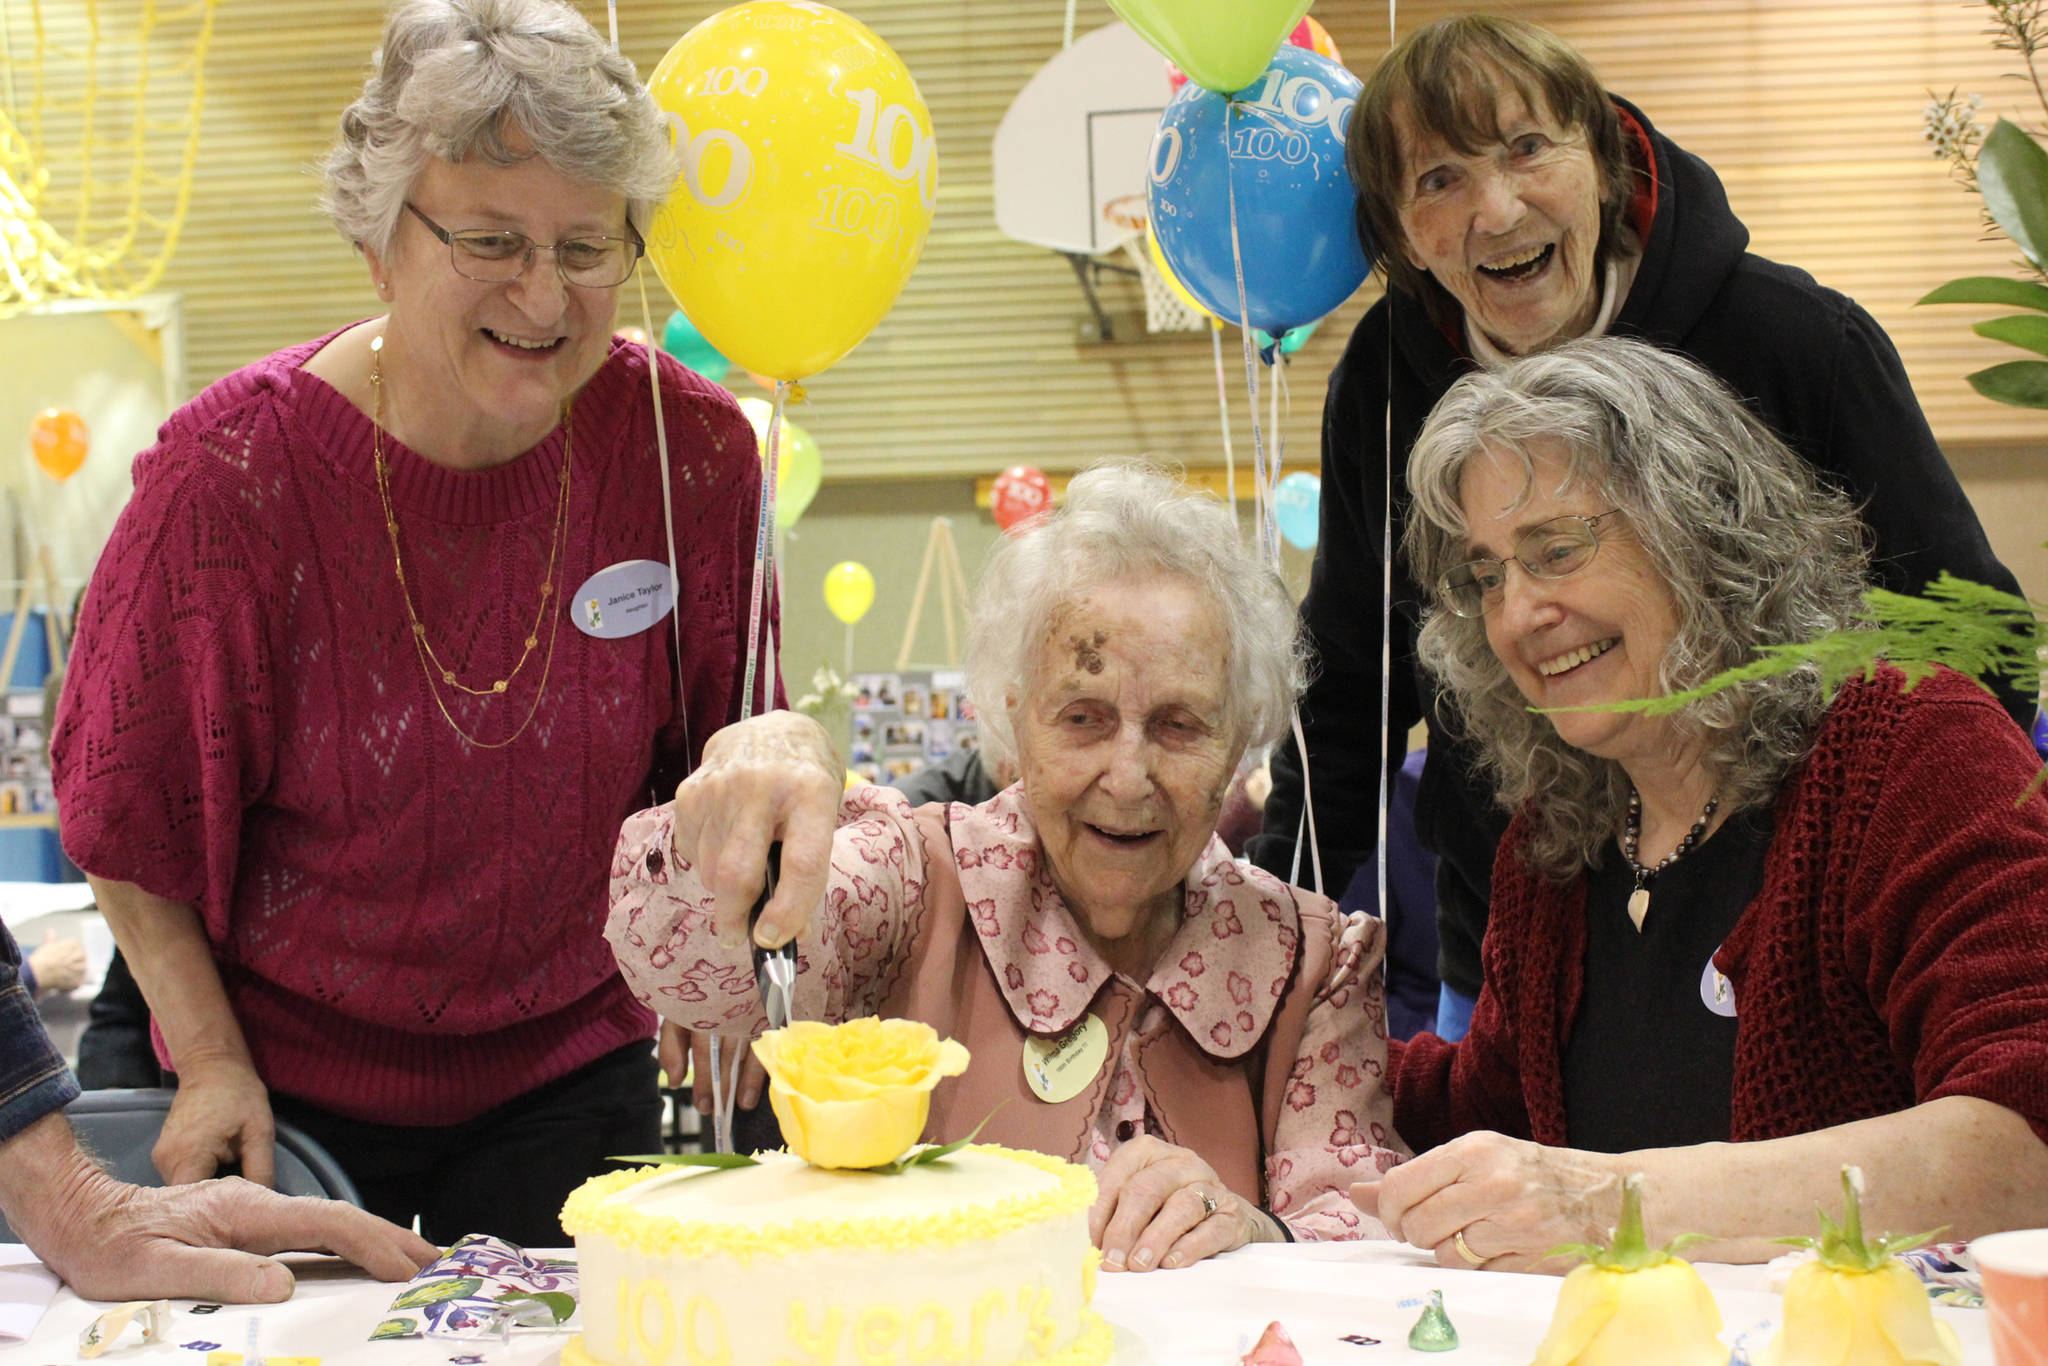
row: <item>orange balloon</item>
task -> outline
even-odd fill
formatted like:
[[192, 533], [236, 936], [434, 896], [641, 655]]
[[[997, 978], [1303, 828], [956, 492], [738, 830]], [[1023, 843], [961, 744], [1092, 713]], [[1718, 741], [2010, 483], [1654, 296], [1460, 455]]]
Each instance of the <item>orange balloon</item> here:
[[69, 410], [49, 408], [32, 420], [30, 434], [32, 451], [39, 467], [54, 480], [62, 482], [76, 473], [86, 459], [89, 443], [89, 428], [80, 416]]

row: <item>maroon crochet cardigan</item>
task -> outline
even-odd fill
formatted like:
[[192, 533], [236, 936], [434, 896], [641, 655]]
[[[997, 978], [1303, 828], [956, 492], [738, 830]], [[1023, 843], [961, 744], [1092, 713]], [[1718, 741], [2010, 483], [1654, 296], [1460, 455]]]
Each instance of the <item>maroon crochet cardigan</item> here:
[[[1903, 693], [1901, 675], [1887, 666], [1876, 681], [1846, 684], [1826, 716], [1814, 749], [1779, 799], [1763, 885], [1714, 960], [1733, 982], [1738, 1011], [1730, 1136], [1738, 1142], [1797, 1134], [1899, 1110], [1946, 1095], [1973, 1095], [2014, 1109], [2048, 1142], [2048, 796], [2013, 805], [2039, 764], [2021, 732], [1990, 694], [1946, 670]], [[1556, 884], [1536, 876], [1519, 857], [1528, 823], [1518, 816], [1496, 858], [1492, 914], [1483, 949], [1486, 979], [1468, 1038], [1455, 1046], [1427, 1033], [1392, 1050], [1397, 1129], [1418, 1151], [1478, 1128], [1558, 1146], [1566, 1142], [1561, 1060], [1580, 999], [1585, 942], [1583, 879]]]

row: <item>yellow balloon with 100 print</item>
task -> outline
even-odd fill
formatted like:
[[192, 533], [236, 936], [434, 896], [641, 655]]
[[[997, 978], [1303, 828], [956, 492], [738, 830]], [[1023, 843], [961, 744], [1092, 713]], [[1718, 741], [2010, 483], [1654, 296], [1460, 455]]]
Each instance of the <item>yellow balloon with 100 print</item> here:
[[718, 351], [743, 369], [778, 380], [798, 381], [826, 369], [857, 345], [889, 310], [918, 261], [931, 222], [939, 168], [929, 112], [902, 60], [866, 26], [837, 10], [805, 0], [753, 0], [707, 18], [676, 42], [648, 82], [679, 150], [680, 175], [650, 230], [647, 255], [691, 322]]

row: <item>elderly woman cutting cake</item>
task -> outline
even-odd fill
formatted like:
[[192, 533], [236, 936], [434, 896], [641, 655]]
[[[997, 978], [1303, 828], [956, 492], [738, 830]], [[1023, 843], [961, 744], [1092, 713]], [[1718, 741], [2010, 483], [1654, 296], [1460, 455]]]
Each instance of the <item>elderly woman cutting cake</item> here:
[[[1246, 747], [1270, 742], [1284, 724], [1303, 669], [1289, 603], [1277, 576], [1242, 549], [1222, 506], [1149, 469], [1118, 465], [1077, 476], [1060, 511], [993, 552], [974, 620], [968, 675], [992, 761], [1014, 758], [1022, 781], [982, 805], [910, 805], [892, 788], [855, 787], [840, 805], [828, 876], [805, 881], [803, 821], [789, 821], [783, 883], [753, 932], [760, 945], [798, 944], [795, 1017], [830, 1021], [875, 1014], [921, 1020], [968, 1046], [975, 1065], [937, 1091], [925, 1137], [939, 1142], [967, 1136], [1053, 1154], [1098, 1168], [1103, 1192], [1091, 1227], [1109, 1269], [1183, 1265], [1250, 1242], [1374, 1233], [1342, 1193], [1402, 1155], [1380, 1084], [1386, 1040], [1379, 973], [1382, 927], [1232, 860], [1213, 832], [1220, 805]], [[821, 731], [774, 752], [757, 731], [707, 744], [705, 765], [667, 806], [633, 816], [619, 840], [607, 930], [629, 986], [665, 1017], [690, 1030], [747, 1035], [761, 1023], [745, 918], [760, 885], [769, 836], [727, 813], [816, 806], [838, 770]]]
[[1666, 714], [1601, 709], [1603, 704], [1681, 693], [1766, 649], [1858, 625], [1867, 569], [1856, 514], [1716, 380], [1689, 361], [1633, 341], [1575, 342], [1459, 381], [1432, 415], [1409, 457], [1408, 555], [1435, 598], [1418, 640], [1513, 816], [1495, 866], [1484, 983], [1469, 1035], [1455, 1046], [1427, 1033], [1395, 1048], [1390, 1070], [1401, 1132], [1431, 1150], [1358, 1192], [1393, 1232], [1453, 1265], [1527, 1269], [1560, 1244], [1596, 1240], [1617, 1220], [1627, 1175], [1641, 1171], [1652, 1244], [1699, 1232], [1706, 1260], [1761, 1260], [1834, 1193], [1845, 1162], [1863, 1167], [1868, 1227], [1976, 1234], [2048, 1222], [2048, 805], [2020, 797], [2039, 762], [1991, 694], [1943, 669], [1911, 686], [1889, 665], [1830, 691], [1810, 665], [1695, 698]]

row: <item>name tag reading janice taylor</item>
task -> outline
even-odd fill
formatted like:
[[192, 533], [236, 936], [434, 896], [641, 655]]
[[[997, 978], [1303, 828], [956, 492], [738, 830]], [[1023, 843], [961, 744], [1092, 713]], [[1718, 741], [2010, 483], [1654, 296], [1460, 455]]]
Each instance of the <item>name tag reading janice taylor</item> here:
[[668, 615], [672, 603], [669, 566], [657, 561], [643, 559], [620, 562], [596, 572], [580, 586], [569, 602], [572, 621], [584, 634], [603, 639], [623, 638], [646, 631]]

